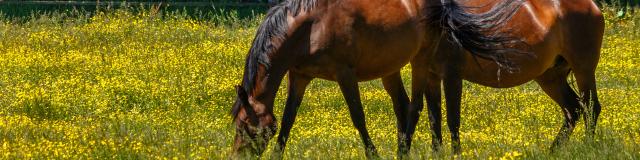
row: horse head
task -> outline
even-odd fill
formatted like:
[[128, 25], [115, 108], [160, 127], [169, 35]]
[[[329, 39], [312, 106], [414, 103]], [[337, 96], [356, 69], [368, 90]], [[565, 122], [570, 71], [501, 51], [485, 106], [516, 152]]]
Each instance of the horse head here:
[[234, 121], [236, 128], [236, 132], [233, 149], [235, 153], [249, 153], [253, 155], [258, 155], [262, 153], [266, 147], [269, 141], [273, 136], [277, 128], [275, 117], [271, 109], [269, 109], [265, 103], [253, 96], [242, 87], [240, 86], [236, 86], [237, 97], [233, 107]]

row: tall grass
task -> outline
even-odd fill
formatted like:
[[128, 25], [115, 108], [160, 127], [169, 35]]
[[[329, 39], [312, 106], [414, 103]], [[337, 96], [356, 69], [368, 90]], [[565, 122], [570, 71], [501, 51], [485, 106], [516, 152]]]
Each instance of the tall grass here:
[[[234, 127], [228, 114], [235, 95], [233, 87], [240, 82], [245, 56], [260, 18], [242, 19], [232, 12], [202, 12], [215, 18], [199, 18], [180, 12], [170, 12], [144, 8], [136, 10], [130, 9], [106, 10], [92, 14], [84, 12], [58, 12], [34, 14], [29, 19], [0, 18], [0, 159], [138, 159], [175, 158], [179, 159], [226, 158], [230, 152]], [[587, 159], [640, 159], [640, 107], [639, 103], [640, 47], [640, 12], [617, 17], [615, 9], [605, 8], [607, 28], [601, 59], [597, 72], [600, 99], [603, 107], [595, 141], [584, 141], [584, 127], [578, 127], [568, 144], [557, 152], [550, 153], [548, 149], [562, 122], [561, 109], [533, 83], [509, 89], [493, 89], [469, 83], [464, 84], [461, 133], [464, 158]], [[363, 146], [349, 118], [347, 108], [335, 83], [317, 79], [309, 86], [285, 153], [287, 159], [357, 159], [364, 157]], [[368, 129], [384, 160], [395, 157], [395, 119], [389, 98], [384, 91], [380, 81], [361, 82], [361, 96], [365, 107]], [[415, 159], [438, 158], [451, 158], [448, 147], [441, 153], [431, 153], [426, 111], [423, 111], [411, 154]], [[274, 112], [280, 120], [286, 93], [279, 91]], [[407, 88], [410, 81], [409, 66], [402, 71]], [[264, 155], [272, 154], [270, 149]]]

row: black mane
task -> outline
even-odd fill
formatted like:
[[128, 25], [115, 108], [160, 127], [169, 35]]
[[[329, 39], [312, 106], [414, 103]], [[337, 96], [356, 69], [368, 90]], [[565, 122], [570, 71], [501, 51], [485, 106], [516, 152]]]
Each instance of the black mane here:
[[[263, 21], [258, 28], [251, 47], [247, 56], [245, 64], [244, 78], [241, 85], [247, 94], [251, 92], [255, 86], [255, 80], [259, 65], [262, 64], [267, 69], [271, 66], [269, 56], [269, 54], [277, 49], [277, 42], [283, 42], [286, 38], [286, 34], [288, 30], [287, 16], [290, 14], [295, 17], [302, 11], [308, 12], [316, 6], [317, 0], [288, 0], [270, 8]], [[235, 103], [232, 109], [232, 114], [234, 117], [238, 115], [240, 105]]]

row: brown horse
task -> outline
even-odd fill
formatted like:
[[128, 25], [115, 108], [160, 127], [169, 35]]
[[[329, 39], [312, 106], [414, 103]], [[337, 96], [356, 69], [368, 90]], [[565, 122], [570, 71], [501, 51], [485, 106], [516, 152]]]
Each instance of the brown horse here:
[[[441, 111], [440, 107], [441, 93], [440, 84], [444, 86], [447, 113], [448, 117], [447, 121], [451, 135], [453, 152], [457, 154], [461, 152], [459, 137], [461, 91], [463, 79], [486, 86], [501, 88], [514, 87], [534, 79], [548, 96], [561, 106], [565, 120], [552, 145], [552, 149], [568, 139], [574, 128], [578, 118], [583, 110], [587, 134], [590, 138], [594, 133], [597, 120], [601, 107], [597, 97], [595, 71], [598, 62], [603, 35], [604, 26], [602, 14], [592, 0], [526, 0], [521, 9], [501, 27], [493, 32], [487, 32], [482, 34], [507, 33], [511, 37], [523, 40], [527, 48], [520, 48], [529, 50], [531, 54], [508, 54], [506, 58], [509, 62], [515, 63], [519, 66], [510, 71], [505, 67], [501, 67], [494, 62], [483, 59], [477, 59], [472, 55], [452, 47], [451, 41], [443, 40], [436, 53], [421, 54], [412, 61], [413, 72], [412, 99], [413, 104], [409, 112], [408, 129], [409, 138], [413, 134], [419, 114], [423, 107], [422, 96], [426, 94], [432, 138], [432, 148], [436, 151], [442, 143], [441, 126]], [[474, 0], [464, 2], [461, 6], [478, 7], [469, 11], [476, 12], [483, 12], [496, 3], [505, 3], [497, 0]], [[567, 78], [570, 71], [574, 73], [580, 93], [575, 93], [567, 82]], [[519, 45], [510, 45], [515, 49]]]
[[[288, 70], [288, 94], [282, 122], [282, 129], [278, 137], [278, 154], [282, 152], [295, 119], [297, 109], [301, 102], [306, 87], [313, 78], [321, 78], [337, 82], [347, 103], [352, 121], [363, 140], [368, 157], [378, 155], [366, 129], [364, 115], [359, 95], [358, 82], [381, 78], [385, 88], [392, 98], [395, 113], [397, 118], [399, 151], [407, 151], [402, 149], [407, 142], [405, 115], [409, 104], [409, 99], [405, 92], [398, 71], [417, 55], [424, 46], [431, 45], [430, 36], [439, 39], [441, 33], [460, 35], [468, 35], [459, 38], [459, 44], [469, 50], [475, 50], [474, 55], [494, 60], [499, 63], [507, 63], [502, 54], [504, 49], [497, 44], [508, 44], [513, 40], [500, 34], [486, 36], [479, 33], [490, 29], [496, 25], [485, 25], [478, 22], [494, 22], [498, 24], [514, 13], [516, 9], [507, 3], [482, 14], [468, 14], [454, 8], [458, 7], [453, 5], [444, 5], [438, 0], [290, 0], [275, 6], [267, 13], [265, 19], [259, 27], [246, 60], [244, 76], [242, 85], [237, 87], [237, 98], [232, 110], [236, 127], [236, 133], [234, 145], [234, 154], [245, 153], [260, 155], [275, 132], [276, 128], [273, 106], [275, 95], [283, 77]], [[494, 45], [480, 45], [477, 41], [486, 41]], [[458, 28], [453, 24], [464, 24], [468, 27]], [[485, 19], [486, 21], [464, 21], [470, 19]], [[443, 24], [445, 19], [453, 23]]]

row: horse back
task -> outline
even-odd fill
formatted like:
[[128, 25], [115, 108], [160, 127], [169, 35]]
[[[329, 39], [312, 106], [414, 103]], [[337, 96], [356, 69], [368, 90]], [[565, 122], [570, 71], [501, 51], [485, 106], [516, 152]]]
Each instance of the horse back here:
[[363, 81], [377, 78], [388, 75], [399, 70], [404, 66], [417, 54], [424, 35], [420, 11], [421, 3], [417, 0], [344, 0], [325, 3], [322, 10], [318, 10], [309, 17], [313, 22], [311, 28], [309, 56], [300, 61], [293, 70], [311, 76], [335, 81], [335, 73], [346, 66], [355, 70], [359, 80]]
[[[533, 45], [545, 40], [545, 39], [548, 34], [552, 34], [554, 28], [563, 25], [575, 25], [567, 21], [593, 18], [597, 19], [602, 16], [600, 11], [592, 0], [525, 0], [525, 2], [518, 12], [514, 15], [512, 19], [502, 27], [501, 32], [508, 32], [517, 37], [525, 38], [528, 44]], [[499, 3], [504, 3], [505, 0], [474, 0], [472, 1], [460, 1], [463, 6], [467, 6], [469, 12], [480, 13], [488, 11], [494, 6]], [[581, 25], [598, 25], [596, 24], [587, 24], [583, 21]]]

